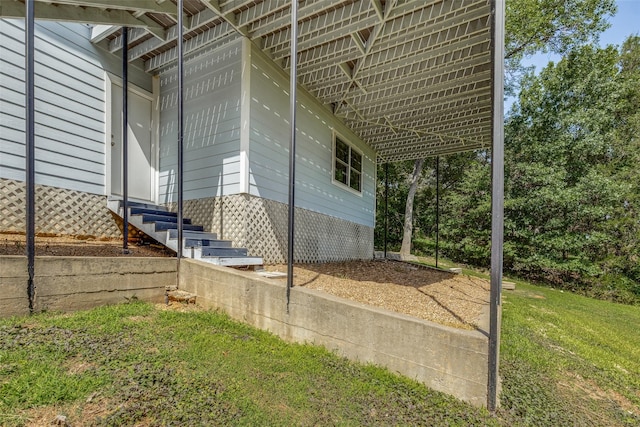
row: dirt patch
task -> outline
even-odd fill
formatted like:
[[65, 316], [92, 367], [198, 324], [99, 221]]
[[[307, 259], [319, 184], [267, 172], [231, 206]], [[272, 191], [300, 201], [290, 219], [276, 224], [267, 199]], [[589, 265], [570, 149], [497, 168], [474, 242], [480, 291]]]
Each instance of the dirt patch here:
[[204, 310], [203, 307], [196, 304], [190, 304], [183, 302], [170, 301], [169, 304], [159, 303], [155, 305], [156, 309], [163, 311], [175, 311], [183, 313], [194, 312], [200, 311]]
[[[102, 240], [89, 236], [64, 236], [36, 235], [35, 242], [35, 250], [36, 256], [77, 256], [110, 257], [126, 256], [131, 257], [168, 257], [175, 256], [172, 252], [159, 245], [147, 244], [129, 244], [129, 254], [123, 253], [121, 240], [109, 239]], [[26, 238], [24, 234], [18, 234], [0, 233], [0, 255], [26, 255]]]
[[[563, 380], [558, 383], [563, 393], [569, 396], [578, 394], [587, 398], [586, 401], [595, 401], [602, 405], [621, 409], [629, 414], [634, 415], [638, 415], [638, 407], [626, 397], [614, 390], [604, 390], [593, 380], [585, 378], [578, 374], [573, 372], [566, 372]], [[591, 417], [595, 425], [603, 425], [612, 421], [606, 417], [604, 411], [595, 411], [591, 409], [583, 408]]]
[[78, 375], [83, 373], [89, 370], [96, 368], [96, 364], [89, 362], [83, 360], [79, 358], [75, 358], [68, 361], [67, 373], [70, 375]]
[[98, 418], [106, 416], [109, 412], [112, 405], [107, 401], [94, 394], [89, 397], [87, 401], [74, 403], [67, 405], [55, 405], [39, 407], [23, 411], [16, 418], [24, 421], [25, 425], [35, 427], [41, 427], [59, 425], [64, 425], [55, 419], [59, 416], [65, 417], [67, 421], [67, 425], [74, 426], [84, 426], [95, 425]]
[[[422, 268], [405, 263], [385, 260], [296, 265], [294, 269], [294, 285], [322, 291], [346, 299], [458, 328], [473, 329], [477, 328], [484, 310], [488, 306], [490, 285], [488, 281], [484, 279], [427, 268]], [[267, 266], [268, 271], [286, 272], [286, 265]]]

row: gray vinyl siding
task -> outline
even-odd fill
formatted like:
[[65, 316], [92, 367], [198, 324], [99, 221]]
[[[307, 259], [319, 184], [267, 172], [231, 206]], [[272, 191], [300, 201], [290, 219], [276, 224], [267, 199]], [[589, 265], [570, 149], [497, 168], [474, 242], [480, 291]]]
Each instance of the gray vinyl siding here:
[[[306, 92], [298, 90], [296, 165], [296, 206], [349, 221], [373, 227], [375, 206], [375, 152], [360, 140], [327, 110], [320, 105]], [[284, 203], [288, 203], [289, 137], [289, 94], [288, 78], [278, 71], [261, 54], [252, 53], [251, 88], [250, 151], [249, 155], [250, 175], [250, 194]], [[363, 153], [362, 195], [355, 194], [343, 186], [332, 182], [333, 129], [347, 141]]]
[[[98, 194], [105, 194], [105, 124], [107, 103], [105, 97], [105, 69], [116, 75], [120, 75], [118, 58], [103, 51], [90, 43], [90, 28], [86, 25], [49, 22], [37, 22], [35, 29], [35, 105], [36, 183]], [[25, 178], [25, 126], [24, 23], [20, 20], [0, 20], [0, 178], [14, 179], [22, 182]], [[146, 89], [151, 89], [151, 77], [132, 66], [130, 70], [131, 81]]]
[[[236, 194], [240, 192], [240, 146], [241, 42], [236, 42], [222, 49], [185, 61], [184, 104], [184, 200]], [[159, 202], [166, 203], [176, 201], [177, 145], [178, 128], [177, 123], [177, 69], [175, 67], [160, 74], [160, 175]]]

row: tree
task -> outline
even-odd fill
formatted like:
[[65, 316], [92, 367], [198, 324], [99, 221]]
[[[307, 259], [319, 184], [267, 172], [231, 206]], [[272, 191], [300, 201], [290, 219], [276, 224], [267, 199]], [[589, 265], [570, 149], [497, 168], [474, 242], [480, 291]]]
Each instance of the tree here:
[[417, 191], [419, 180], [421, 176], [424, 162], [424, 159], [418, 159], [415, 163], [408, 194], [406, 200], [405, 213], [402, 243], [400, 254], [401, 258], [406, 258], [410, 255], [413, 232], [413, 206], [415, 195]]
[[[526, 69], [521, 64], [522, 59], [538, 52], [551, 52], [563, 54], [577, 47], [597, 41], [599, 34], [609, 26], [606, 18], [616, 12], [615, 0], [563, 0], [561, 6], [557, 0], [511, 0], [506, 3], [505, 61], [507, 78], [506, 88], [507, 93], [514, 94], [519, 81]], [[418, 182], [412, 181], [416, 183], [414, 191], [409, 191], [406, 198], [403, 231], [402, 253], [409, 255], [413, 233], [414, 214], [413, 209]], [[416, 159], [414, 165], [414, 171], [423, 164], [425, 159]]]
[[560, 2], [556, 0], [511, 0], [506, 2], [505, 39], [505, 45], [506, 89], [508, 94], [514, 95], [521, 77], [526, 70], [522, 65], [522, 59], [538, 53], [555, 53], [563, 55], [576, 47], [597, 43], [599, 35], [610, 26], [606, 19], [617, 11], [614, 0], [564, 0]]
[[[619, 52], [616, 48], [576, 47], [556, 64], [550, 63], [539, 75], [525, 74], [520, 95], [505, 126], [505, 270], [530, 278], [553, 283], [590, 294], [625, 301], [640, 300], [640, 184], [640, 37], [629, 37]], [[443, 228], [444, 250], [454, 259], [482, 266], [488, 265], [490, 228], [489, 191], [490, 163], [481, 155], [469, 167], [458, 187], [443, 200], [447, 213]]]

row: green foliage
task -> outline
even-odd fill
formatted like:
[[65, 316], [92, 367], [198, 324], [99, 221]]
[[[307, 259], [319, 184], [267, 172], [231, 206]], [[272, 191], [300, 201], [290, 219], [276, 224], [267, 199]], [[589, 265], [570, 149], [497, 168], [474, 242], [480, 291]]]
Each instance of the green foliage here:
[[[389, 164], [388, 221], [388, 242], [389, 250], [395, 251], [399, 250], [402, 240], [405, 204], [409, 188], [409, 183], [414, 165], [413, 161]], [[420, 186], [414, 200], [414, 235], [435, 239], [436, 227], [436, 165], [435, 158], [425, 162]], [[440, 200], [449, 192], [463, 179], [467, 164], [475, 158], [476, 154], [472, 152], [467, 152], [440, 158]], [[384, 243], [385, 176], [386, 164], [378, 165], [377, 208], [375, 235], [375, 245], [378, 250], [382, 250]]]
[[[402, 240], [402, 231], [403, 227], [405, 203], [408, 192], [409, 186], [408, 180], [412, 170], [413, 161], [394, 163], [386, 165], [382, 164], [378, 165], [377, 172], [378, 183], [377, 184], [377, 220], [374, 232], [374, 239], [376, 243], [376, 248], [382, 251], [384, 244], [384, 223], [385, 201], [388, 205], [388, 233], [387, 240], [390, 250], [398, 250]], [[387, 179], [389, 183], [389, 190], [385, 200], [385, 183]], [[385, 175], [388, 169], [388, 177]]]
[[[520, 95], [505, 123], [504, 269], [510, 274], [597, 297], [625, 303], [640, 303], [640, 130], [640, 36], [631, 36], [621, 48], [582, 46], [572, 48], [558, 64], [551, 63], [538, 75], [526, 74], [522, 82]], [[480, 151], [442, 158], [440, 242], [441, 254], [457, 262], [487, 268], [490, 262], [491, 198], [491, 169], [490, 152]], [[421, 255], [434, 255], [433, 244], [425, 244], [435, 239], [435, 187], [432, 180], [426, 180], [418, 192], [415, 219], [418, 240], [415, 248]], [[392, 235], [401, 234], [401, 225], [391, 224]], [[400, 218], [402, 210], [399, 202], [393, 208]], [[385, 216], [378, 210], [378, 220]]]
[[615, 0], [564, 0], [560, 6], [557, 0], [508, 0], [506, 4], [505, 43], [505, 60], [507, 72], [507, 93], [514, 95], [522, 73], [526, 70], [521, 64], [522, 59], [539, 52], [547, 53], [551, 52], [563, 55], [577, 47], [596, 42], [600, 33], [609, 27], [607, 17], [616, 13]]
[[568, 293], [518, 283], [516, 291], [504, 295], [501, 352], [501, 374], [503, 378], [500, 415], [509, 425], [638, 425], [640, 418], [640, 360], [637, 356], [637, 350], [640, 346], [640, 336], [634, 332], [640, 322], [639, 308], [599, 301]]
[[[507, 182], [505, 208], [505, 238], [512, 249], [505, 261], [505, 268], [522, 276], [575, 289], [587, 288], [587, 293], [607, 295], [599, 290], [602, 276], [617, 277], [622, 282], [637, 279], [631, 275], [637, 263], [627, 261], [637, 259], [640, 230], [637, 213], [637, 169], [631, 171], [630, 166], [639, 160], [638, 155], [629, 152], [637, 143], [638, 128], [620, 134], [620, 127], [638, 112], [630, 110], [627, 104], [640, 102], [637, 89], [640, 84], [640, 70], [626, 72], [622, 64], [623, 56], [613, 47], [601, 49], [587, 46], [571, 51], [559, 64], [550, 64], [538, 76], [528, 75], [524, 81], [518, 102], [506, 124], [506, 164]], [[613, 299], [627, 300], [634, 287], [628, 286], [620, 295], [608, 294]], [[632, 45], [635, 37], [626, 42]], [[634, 181], [628, 179], [635, 174]]]

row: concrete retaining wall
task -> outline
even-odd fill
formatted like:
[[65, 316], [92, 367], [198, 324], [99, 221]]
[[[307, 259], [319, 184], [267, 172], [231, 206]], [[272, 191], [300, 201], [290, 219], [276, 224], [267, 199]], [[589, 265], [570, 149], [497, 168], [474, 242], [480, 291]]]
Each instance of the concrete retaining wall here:
[[[118, 257], [108, 258], [86, 257], [36, 257], [35, 266], [35, 310], [71, 311], [124, 302], [129, 298], [135, 297], [141, 300], [152, 302], [160, 302], [164, 301], [165, 285], [176, 285], [177, 259], [163, 258], [136, 258]], [[27, 262], [25, 256], [1, 256], [0, 261], [0, 317], [28, 314], [27, 278]]]
[[265, 279], [255, 273], [237, 271], [192, 260], [184, 260], [180, 266], [179, 288], [196, 294], [200, 305], [211, 308], [221, 309], [234, 318], [273, 333], [289, 341], [307, 342], [323, 346], [350, 359], [381, 365], [423, 383], [432, 388], [455, 396], [476, 406], [486, 406], [488, 354], [488, 339], [478, 331], [459, 330], [335, 297], [313, 290], [297, 287], [292, 289], [288, 315], [286, 311], [286, 286], [282, 279]]

